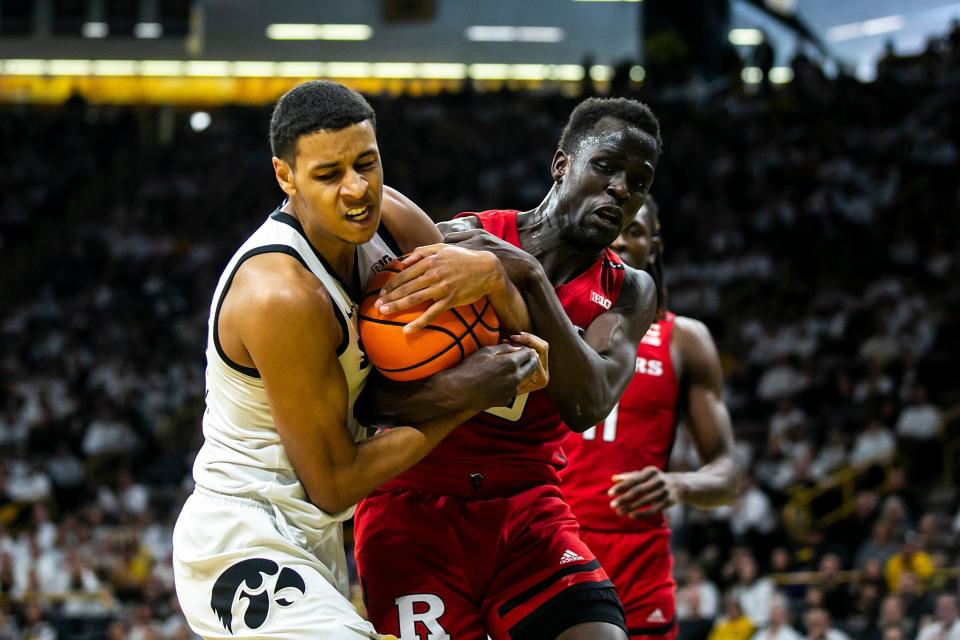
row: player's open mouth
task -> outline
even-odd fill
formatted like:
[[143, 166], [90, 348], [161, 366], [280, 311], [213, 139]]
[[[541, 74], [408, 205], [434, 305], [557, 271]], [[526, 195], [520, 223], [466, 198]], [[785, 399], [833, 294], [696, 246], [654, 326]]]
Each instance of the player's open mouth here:
[[370, 207], [368, 204], [367, 206], [354, 208], [348, 210], [345, 215], [348, 220], [356, 222], [361, 222], [367, 219], [370, 214]]
[[594, 215], [604, 222], [612, 226], [619, 227], [623, 219], [623, 212], [619, 207], [611, 206], [603, 206], [593, 211]]

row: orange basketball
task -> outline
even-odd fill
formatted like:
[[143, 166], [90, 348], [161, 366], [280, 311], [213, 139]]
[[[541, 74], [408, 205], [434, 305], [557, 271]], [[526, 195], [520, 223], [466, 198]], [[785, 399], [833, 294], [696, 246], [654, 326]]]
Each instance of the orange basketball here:
[[364, 350], [374, 366], [386, 377], [399, 381], [417, 380], [454, 366], [481, 347], [493, 345], [499, 341], [499, 321], [490, 303], [485, 297], [471, 304], [453, 308], [443, 312], [424, 328], [411, 334], [404, 334], [402, 330], [404, 325], [419, 317], [431, 304], [425, 303], [399, 313], [383, 316], [375, 306], [380, 290], [389, 279], [403, 268], [397, 260], [386, 266], [369, 281], [359, 309], [359, 331]]

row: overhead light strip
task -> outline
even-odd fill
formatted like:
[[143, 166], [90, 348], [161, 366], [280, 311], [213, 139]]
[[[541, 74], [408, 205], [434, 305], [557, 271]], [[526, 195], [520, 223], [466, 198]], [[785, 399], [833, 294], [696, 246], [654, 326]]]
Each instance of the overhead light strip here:
[[[371, 62], [247, 61], [169, 60], [6, 59], [0, 61], [0, 73], [13, 76], [128, 76], [151, 77], [202, 77], [315, 78], [320, 77], [343, 78], [420, 79], [455, 80], [470, 79], [482, 80], [579, 81], [585, 76], [582, 65], [568, 64], [555, 65], [520, 63], [509, 64], [491, 63], [466, 64], [458, 63]], [[601, 81], [612, 79], [613, 69], [607, 65], [594, 65], [589, 70], [590, 78]]]
[[322, 40], [345, 41], [362, 41], [369, 40], [373, 34], [373, 28], [366, 24], [316, 24], [294, 23], [277, 23], [268, 25], [266, 29], [266, 36], [273, 40]]
[[551, 43], [562, 42], [565, 38], [565, 32], [562, 28], [553, 26], [504, 26], [474, 25], [466, 28], [464, 34], [467, 39], [474, 42], [516, 42]]

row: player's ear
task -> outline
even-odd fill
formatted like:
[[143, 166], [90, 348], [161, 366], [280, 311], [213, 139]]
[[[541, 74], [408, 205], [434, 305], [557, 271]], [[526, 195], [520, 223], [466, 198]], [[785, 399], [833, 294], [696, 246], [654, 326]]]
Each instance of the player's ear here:
[[551, 173], [554, 181], [560, 183], [566, 171], [569, 160], [567, 155], [561, 150], [557, 149], [551, 164]]
[[651, 240], [651, 249], [648, 256], [648, 264], [653, 264], [659, 257], [662, 251], [663, 247], [662, 239], [658, 236], [654, 236]]
[[296, 189], [293, 177], [293, 169], [287, 161], [277, 157], [273, 157], [272, 162], [275, 173], [275, 176], [280, 187], [287, 195], [293, 197], [296, 193]]

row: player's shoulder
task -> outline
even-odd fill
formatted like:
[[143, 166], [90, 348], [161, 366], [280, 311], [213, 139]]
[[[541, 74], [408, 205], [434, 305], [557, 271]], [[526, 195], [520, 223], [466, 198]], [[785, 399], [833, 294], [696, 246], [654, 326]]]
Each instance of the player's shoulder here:
[[719, 357], [712, 334], [706, 324], [699, 320], [684, 316], [675, 316], [672, 342], [678, 349], [685, 366], [693, 369], [702, 368], [719, 368]]
[[621, 263], [623, 268], [624, 274], [621, 290], [616, 307], [624, 308], [634, 308], [640, 306], [656, 305], [656, 286], [654, 280], [647, 272], [630, 266], [625, 263]]
[[381, 224], [396, 241], [401, 251], [405, 253], [419, 246], [440, 242], [442, 237], [431, 219], [417, 204], [400, 192], [388, 186], [384, 186], [381, 207]]
[[308, 269], [295, 257], [285, 253], [269, 252], [248, 258], [238, 270], [231, 285], [231, 293], [239, 298], [245, 308], [245, 312], [263, 319], [268, 318], [272, 321], [295, 322], [312, 321], [329, 316], [334, 304], [330, 294], [317, 276]]
[[679, 335], [689, 336], [695, 338], [705, 338], [712, 339], [712, 335], [709, 329], [705, 323], [697, 319], [685, 316], [676, 315], [674, 321], [674, 331]]

